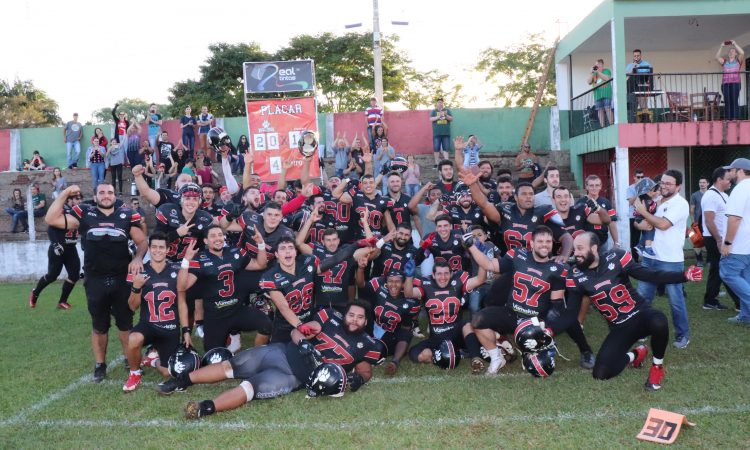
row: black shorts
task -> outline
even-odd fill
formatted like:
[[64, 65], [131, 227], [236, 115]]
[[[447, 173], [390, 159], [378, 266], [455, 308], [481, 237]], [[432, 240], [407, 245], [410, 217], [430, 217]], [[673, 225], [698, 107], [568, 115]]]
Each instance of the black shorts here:
[[461, 322], [449, 330], [443, 332], [435, 333], [431, 332], [429, 337], [411, 347], [409, 351], [409, 358], [414, 362], [418, 362], [418, 356], [423, 350], [428, 348], [433, 351], [439, 347], [444, 340], [450, 340], [456, 349], [465, 348], [464, 338], [462, 330], [465, 323]]
[[393, 332], [386, 332], [378, 339], [382, 342], [386, 349], [386, 352], [384, 356], [390, 356], [394, 355], [395, 349], [398, 342], [406, 342], [408, 348], [413, 336], [411, 329], [406, 329], [399, 327]]
[[87, 274], [83, 281], [87, 298], [88, 310], [91, 316], [93, 330], [99, 333], [107, 333], [111, 325], [110, 317], [114, 315], [116, 327], [121, 331], [129, 331], [132, 327], [134, 313], [127, 304], [130, 293], [130, 288], [126, 281], [126, 274], [115, 276], [103, 276]]
[[294, 374], [288, 362], [286, 355], [286, 344], [277, 343], [263, 346], [250, 348], [236, 354], [230, 361], [235, 379], [242, 379], [251, 383], [255, 393], [253, 398], [271, 398], [286, 394], [300, 387], [302, 383]]
[[48, 251], [48, 267], [46, 277], [49, 280], [55, 280], [61, 274], [63, 266], [67, 273], [67, 278], [74, 282], [78, 280], [80, 276], [81, 262], [75, 244], [69, 244], [58, 246], [63, 248], [62, 254], [58, 255], [55, 251], [56, 244], [50, 244]]
[[518, 324], [518, 317], [515, 312], [506, 306], [487, 306], [476, 313], [472, 319], [472, 324], [474, 328], [479, 330], [484, 329], [490, 329], [504, 335], [513, 334]]
[[272, 330], [272, 324], [270, 319], [262, 312], [254, 308], [246, 306], [240, 306], [232, 309], [230, 316], [219, 318], [214, 318], [206, 317], [204, 320], [204, 350], [207, 351], [219, 347], [225, 347], [227, 338], [231, 331], [256, 331], [261, 334], [270, 335]]
[[177, 347], [180, 343], [180, 338], [179, 329], [167, 330], [153, 326], [147, 323], [140, 322], [131, 329], [131, 333], [141, 333], [144, 337], [144, 346], [153, 345], [158, 352], [160, 360], [160, 365], [165, 368], [168, 367], [168, 359], [174, 354]]
[[236, 274], [235, 281], [236, 294], [242, 304], [249, 304], [249, 299], [251, 293], [260, 293], [259, 281], [264, 273], [264, 271], [255, 271], [241, 270]]

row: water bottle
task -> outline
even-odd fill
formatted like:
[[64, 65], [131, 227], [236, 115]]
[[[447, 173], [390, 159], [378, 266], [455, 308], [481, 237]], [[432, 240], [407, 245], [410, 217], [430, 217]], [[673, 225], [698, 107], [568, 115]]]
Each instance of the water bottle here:
[[137, 194], [136, 184], [133, 180], [133, 182], [131, 182], [131, 196], [136, 196]]

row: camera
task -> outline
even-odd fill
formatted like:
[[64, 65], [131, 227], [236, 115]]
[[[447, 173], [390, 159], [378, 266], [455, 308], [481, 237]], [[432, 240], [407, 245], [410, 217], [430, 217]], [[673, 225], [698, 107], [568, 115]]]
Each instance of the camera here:
[[599, 67], [596, 65], [595, 64], [592, 68], [593, 71], [598, 71]]

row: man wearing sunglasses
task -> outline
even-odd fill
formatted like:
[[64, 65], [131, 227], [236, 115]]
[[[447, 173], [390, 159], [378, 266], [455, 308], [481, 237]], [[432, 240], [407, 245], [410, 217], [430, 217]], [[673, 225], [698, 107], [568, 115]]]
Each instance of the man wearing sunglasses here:
[[[629, 203], [629, 209], [628, 213], [630, 234], [630, 244], [629, 251], [636, 247], [640, 239], [640, 230], [635, 227], [635, 210], [634, 203], [637, 198], [637, 193], [635, 187], [640, 180], [644, 178], [644, 171], [637, 167], [634, 171], [634, 176], [633, 183], [628, 186], [626, 193], [627, 199]], [[638, 253], [632, 253], [632, 256], [638, 261]]]
[[[73, 185], [64, 190], [52, 204], [45, 217], [46, 224], [64, 230], [79, 230], [84, 250], [84, 272], [86, 276], [85, 288], [89, 312], [92, 318], [92, 348], [96, 363], [93, 378], [93, 382], [101, 382], [106, 376], [106, 354], [111, 317], [114, 316], [123, 351], [126, 351], [129, 332], [132, 327], [133, 312], [128, 305], [130, 290], [126, 280], [128, 273], [137, 274], [143, 270], [143, 258], [147, 249], [146, 235], [141, 226], [141, 215], [124, 205], [115, 206], [116, 198], [113, 185], [103, 182], [96, 186], [94, 201], [95, 205], [82, 204], [74, 206], [66, 213], [64, 206], [68, 198], [80, 196], [80, 186]], [[131, 256], [128, 242], [131, 238], [137, 246], [135, 255]]]

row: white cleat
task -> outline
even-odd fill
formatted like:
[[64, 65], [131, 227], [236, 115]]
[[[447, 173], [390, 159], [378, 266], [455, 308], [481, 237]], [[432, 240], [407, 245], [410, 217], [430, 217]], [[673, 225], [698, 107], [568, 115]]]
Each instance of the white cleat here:
[[491, 361], [487, 370], [487, 375], [497, 375], [502, 368], [506, 365], [506, 361], [504, 357], [500, 357], [492, 360]]

